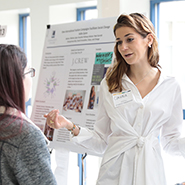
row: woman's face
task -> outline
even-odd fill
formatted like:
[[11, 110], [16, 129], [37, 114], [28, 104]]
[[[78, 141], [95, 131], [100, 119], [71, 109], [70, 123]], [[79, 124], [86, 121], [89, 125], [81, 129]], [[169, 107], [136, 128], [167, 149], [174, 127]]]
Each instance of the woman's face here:
[[149, 43], [148, 36], [147, 36], [144, 38], [139, 34], [132, 28], [128, 27], [120, 27], [115, 31], [117, 47], [119, 52], [126, 62], [130, 65], [138, 64], [139, 63], [148, 62], [148, 45]]
[[[25, 95], [25, 101], [26, 103], [29, 99], [30, 92], [32, 84], [31, 73], [27, 73], [29, 74], [25, 74], [23, 80]], [[29, 68], [27, 65], [24, 71], [24, 73], [29, 72]]]

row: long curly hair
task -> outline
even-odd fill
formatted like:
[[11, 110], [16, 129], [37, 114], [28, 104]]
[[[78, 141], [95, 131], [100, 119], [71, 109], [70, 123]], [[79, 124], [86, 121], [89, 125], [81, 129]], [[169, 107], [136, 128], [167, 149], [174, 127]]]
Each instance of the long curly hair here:
[[[128, 15], [121, 15], [118, 17], [116, 25], [114, 27], [114, 34], [116, 37], [116, 30], [121, 27], [128, 27], [132, 28], [144, 38], [149, 34], [152, 34], [153, 38], [152, 48], [148, 48], [148, 60], [149, 64], [153, 67], [157, 67], [161, 65], [158, 64], [159, 60], [159, 55], [157, 37], [156, 37], [154, 28], [152, 23], [147, 17], [142, 14], [136, 13], [132, 13]], [[106, 77], [107, 84], [109, 88], [109, 92], [120, 91], [124, 90], [123, 89], [122, 82], [122, 78], [124, 74], [128, 72], [130, 66], [123, 58], [118, 50], [118, 44], [116, 43], [114, 48], [115, 58], [113, 65], [107, 70]]]

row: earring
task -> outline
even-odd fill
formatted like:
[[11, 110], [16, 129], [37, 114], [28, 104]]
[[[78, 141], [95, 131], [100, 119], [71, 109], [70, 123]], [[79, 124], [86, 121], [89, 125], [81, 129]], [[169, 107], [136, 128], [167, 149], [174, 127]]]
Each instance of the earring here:
[[151, 48], [151, 44], [149, 44], [148, 47]]

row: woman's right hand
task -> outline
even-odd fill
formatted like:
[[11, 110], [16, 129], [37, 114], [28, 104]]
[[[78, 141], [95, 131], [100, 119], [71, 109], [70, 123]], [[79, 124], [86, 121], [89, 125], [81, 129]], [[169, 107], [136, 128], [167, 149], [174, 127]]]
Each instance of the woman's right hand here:
[[54, 129], [58, 129], [63, 128], [71, 129], [73, 127], [73, 123], [69, 120], [64, 117], [65, 116], [59, 115], [59, 110], [55, 109], [53, 110], [47, 114], [44, 115], [45, 118], [47, 118], [47, 122], [48, 126]]

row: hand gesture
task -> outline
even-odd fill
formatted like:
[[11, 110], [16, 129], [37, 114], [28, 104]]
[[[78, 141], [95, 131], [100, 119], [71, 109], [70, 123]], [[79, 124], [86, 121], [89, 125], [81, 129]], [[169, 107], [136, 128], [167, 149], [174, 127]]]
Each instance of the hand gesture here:
[[67, 129], [72, 127], [73, 126], [72, 122], [65, 118], [64, 116], [60, 115], [59, 114], [59, 110], [55, 109], [53, 110], [47, 114], [44, 115], [45, 118], [47, 118], [47, 122], [48, 126], [54, 129], [65, 128], [63, 127], [67, 128]]

